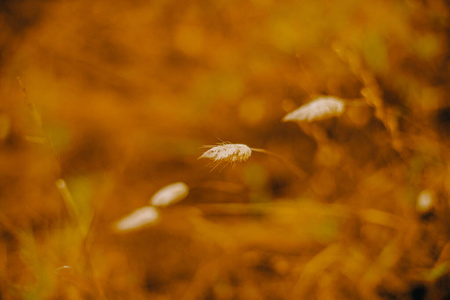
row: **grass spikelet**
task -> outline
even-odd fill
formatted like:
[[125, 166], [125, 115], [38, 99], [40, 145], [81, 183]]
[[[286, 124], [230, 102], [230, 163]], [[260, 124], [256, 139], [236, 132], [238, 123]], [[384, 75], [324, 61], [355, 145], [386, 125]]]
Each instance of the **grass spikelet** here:
[[234, 164], [239, 162], [243, 162], [249, 159], [252, 153], [252, 149], [246, 145], [242, 144], [223, 143], [217, 146], [205, 146], [211, 148], [202, 154], [198, 159], [206, 158], [212, 160], [215, 167], [221, 163], [228, 164]]
[[114, 229], [118, 232], [127, 232], [139, 229], [146, 226], [156, 223], [159, 219], [159, 215], [158, 210], [150, 206], [146, 206], [136, 210], [130, 214], [124, 217], [114, 224]]
[[345, 106], [343, 101], [333, 97], [320, 97], [310, 102], [287, 114], [282, 120], [285, 122], [293, 121], [291, 122], [301, 122], [305, 121], [310, 122], [314, 121], [333, 117], [341, 115], [344, 111]]
[[208, 150], [199, 157], [199, 159], [206, 158], [212, 160], [213, 169], [222, 163], [226, 165], [229, 164], [234, 164], [239, 162], [243, 162], [249, 159], [253, 152], [262, 153], [266, 155], [270, 156], [282, 162], [288, 168], [300, 178], [302, 179], [306, 177], [306, 173], [302, 170], [281, 156], [277, 154], [267, 150], [258, 148], [251, 148], [243, 144], [238, 144], [224, 143], [217, 146], [204, 146], [211, 149]]
[[430, 213], [433, 209], [435, 202], [435, 200], [436, 196], [434, 192], [428, 189], [426, 189], [421, 191], [417, 198], [416, 205], [416, 209], [419, 213], [424, 214]]
[[182, 182], [177, 182], [166, 186], [162, 188], [154, 194], [150, 201], [151, 205], [159, 207], [164, 207], [175, 203], [180, 201], [186, 197], [189, 193], [189, 189], [188, 185]]

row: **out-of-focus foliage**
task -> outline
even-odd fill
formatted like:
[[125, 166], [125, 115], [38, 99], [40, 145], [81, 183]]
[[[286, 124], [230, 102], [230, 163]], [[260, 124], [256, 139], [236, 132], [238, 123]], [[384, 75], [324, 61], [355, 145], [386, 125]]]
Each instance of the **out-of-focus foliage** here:
[[[449, 3], [443, 0], [373, 1], [270, 1], [140, 1], [64, 1], [13, 0], [0, 2], [0, 299], [443, 299], [449, 296], [450, 268], [450, 181], [449, 150], [450, 124]], [[202, 154], [201, 145], [212, 145], [225, 140], [273, 151], [298, 166], [307, 175], [300, 180], [283, 163], [256, 152], [246, 163], [212, 171], [196, 158]], [[147, 205], [153, 194], [165, 185], [181, 181], [189, 185], [189, 195], [181, 203], [159, 209], [158, 222], [130, 233], [114, 229], [116, 222]], [[344, 98], [347, 104], [342, 117], [311, 123], [281, 123], [284, 115], [320, 95]]]

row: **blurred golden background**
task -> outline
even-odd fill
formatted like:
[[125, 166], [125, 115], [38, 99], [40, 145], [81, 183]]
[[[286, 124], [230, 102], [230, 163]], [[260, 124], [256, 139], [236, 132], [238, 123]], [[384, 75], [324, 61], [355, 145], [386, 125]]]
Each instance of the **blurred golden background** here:
[[[450, 117], [449, 2], [444, 0], [365, 1], [293, 0], [201, 1], [72, 1], [5, 0], [0, 2], [0, 299], [427, 299], [448, 299], [450, 295], [450, 174], [449, 157]], [[300, 180], [281, 162], [256, 152], [248, 161], [212, 170], [200, 157], [203, 145], [213, 145], [225, 141], [244, 144], [276, 153], [306, 172]], [[184, 182], [190, 193], [178, 203], [157, 209], [158, 220], [133, 230], [121, 231], [113, 224], [148, 204], [153, 194], [173, 182]], [[342, 116], [316, 122], [296, 124], [280, 122], [284, 115], [323, 94], [343, 99], [348, 103]]]

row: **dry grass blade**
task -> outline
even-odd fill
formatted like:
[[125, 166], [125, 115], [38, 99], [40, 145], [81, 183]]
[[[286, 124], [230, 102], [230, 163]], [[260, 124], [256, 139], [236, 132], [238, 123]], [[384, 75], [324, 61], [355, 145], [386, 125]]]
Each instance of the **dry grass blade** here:
[[309, 122], [323, 119], [341, 115], [344, 111], [345, 106], [343, 101], [333, 97], [320, 97], [302, 106], [286, 115], [283, 119], [284, 122], [292, 121], [295, 122], [300, 122], [305, 121]]

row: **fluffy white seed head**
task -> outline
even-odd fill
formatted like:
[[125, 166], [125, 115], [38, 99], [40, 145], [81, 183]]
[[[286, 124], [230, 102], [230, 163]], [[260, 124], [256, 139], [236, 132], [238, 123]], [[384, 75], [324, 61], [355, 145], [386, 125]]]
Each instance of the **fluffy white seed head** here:
[[188, 195], [189, 189], [188, 185], [182, 182], [177, 182], [172, 184], [171, 184], [164, 187], [155, 193], [151, 199], [150, 202], [151, 205], [161, 207], [167, 206], [173, 204], [182, 200]]
[[251, 155], [252, 151], [247, 145], [241, 144], [223, 144], [212, 147], [200, 156], [199, 159], [204, 158], [213, 160], [213, 162], [218, 164], [223, 163], [227, 164], [228, 163], [234, 164], [234, 163], [246, 161]]
[[114, 229], [119, 232], [126, 232], [136, 230], [148, 225], [153, 224], [157, 222], [159, 218], [159, 213], [155, 208], [151, 207], [143, 207], [138, 209], [126, 216], [121, 219], [114, 224]]
[[433, 209], [435, 202], [436, 195], [435, 194], [432, 190], [426, 189], [421, 191], [417, 198], [416, 205], [416, 210], [420, 213], [428, 213]]
[[300, 122], [305, 121], [309, 122], [328, 118], [341, 115], [344, 111], [345, 106], [343, 101], [333, 97], [320, 97], [302, 106], [286, 115], [283, 119], [284, 122], [292, 121], [293, 122]]

